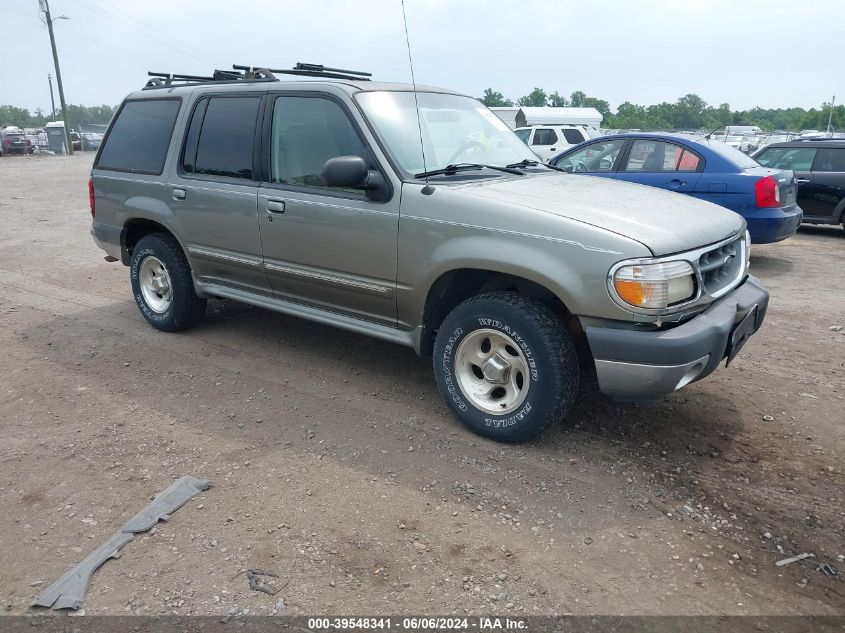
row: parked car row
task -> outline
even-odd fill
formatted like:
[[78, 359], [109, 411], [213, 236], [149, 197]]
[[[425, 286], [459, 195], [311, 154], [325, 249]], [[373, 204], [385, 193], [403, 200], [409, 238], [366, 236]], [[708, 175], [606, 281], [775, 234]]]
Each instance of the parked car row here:
[[764, 166], [730, 145], [703, 137], [678, 134], [661, 134], [639, 133], [601, 137], [581, 144], [553, 157], [549, 163], [570, 172], [632, 182], [686, 194], [727, 208], [745, 217], [753, 243], [768, 243], [783, 240], [794, 234], [802, 220], [802, 210], [797, 203], [796, 178], [791, 170]]
[[[30, 154], [40, 151], [49, 151], [51, 147], [46, 129], [42, 128], [28, 128], [24, 130], [14, 127], [8, 127], [0, 130], [0, 156], [7, 154]], [[103, 134], [94, 132], [78, 132], [72, 128], [71, 133], [71, 142], [74, 151], [96, 151], [102, 142]], [[48, 128], [52, 126], [48, 123]]]

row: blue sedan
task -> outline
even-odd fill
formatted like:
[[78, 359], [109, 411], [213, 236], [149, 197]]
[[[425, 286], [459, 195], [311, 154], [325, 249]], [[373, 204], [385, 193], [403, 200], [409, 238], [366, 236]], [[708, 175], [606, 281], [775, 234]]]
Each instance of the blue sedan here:
[[611, 178], [658, 187], [697, 197], [735, 211], [746, 219], [753, 243], [770, 243], [786, 239], [795, 233], [802, 220], [803, 212], [796, 202], [796, 181], [792, 171], [764, 167], [738, 150], [722, 142], [688, 134], [640, 134], [630, 133], [591, 139], [551, 158], [548, 162], [572, 173]]

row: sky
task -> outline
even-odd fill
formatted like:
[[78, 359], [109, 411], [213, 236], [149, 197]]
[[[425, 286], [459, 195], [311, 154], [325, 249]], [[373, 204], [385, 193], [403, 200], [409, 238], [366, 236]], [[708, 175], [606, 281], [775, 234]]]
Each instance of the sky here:
[[[837, 103], [845, 102], [845, 53], [840, 30], [845, 21], [845, 0], [404, 0], [417, 83], [447, 87], [478, 97], [488, 86], [514, 100], [538, 87], [567, 96], [576, 90], [609, 101], [613, 110], [624, 101], [648, 105], [695, 93], [714, 106], [728, 102], [734, 110], [754, 107], [818, 107], [838, 93]], [[144, 86], [147, 70], [199, 74], [237, 64], [288, 68], [300, 61], [372, 72], [376, 80], [411, 81], [400, 0], [50, 0], [67, 102], [85, 105], [116, 105], [128, 93]], [[39, 17], [38, 0], [0, 0], [0, 58], [3, 62], [0, 103], [50, 111], [47, 75], [54, 72], [47, 28]]]

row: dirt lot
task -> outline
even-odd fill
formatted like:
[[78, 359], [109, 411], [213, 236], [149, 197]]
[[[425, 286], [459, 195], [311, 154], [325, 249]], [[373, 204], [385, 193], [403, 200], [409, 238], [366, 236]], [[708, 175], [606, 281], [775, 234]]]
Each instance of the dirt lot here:
[[[843, 498], [845, 399], [845, 231], [810, 227], [785, 243], [754, 248], [752, 269], [773, 292], [768, 320], [734, 365], [650, 408], [616, 404], [588, 390], [571, 418], [534, 443], [509, 447], [480, 439], [459, 426], [438, 398], [429, 362], [401, 347], [233, 303], [211, 302], [203, 325], [185, 334], [161, 334], [145, 324], [131, 297], [126, 267], [106, 261], [90, 239], [87, 200], [89, 155], [69, 158], [0, 158], [0, 613], [24, 613], [34, 595], [116, 531], [154, 495], [184, 473], [213, 480], [215, 484], [96, 573], [84, 604], [87, 614], [156, 614], [297, 613], [732, 614], [845, 614], [845, 504]], [[284, 587], [275, 597], [249, 590], [245, 571], [248, 567], [275, 571]], [[780, 568], [775, 561], [804, 551], [816, 557]], [[840, 576], [829, 578], [815, 568], [822, 561], [835, 566]]]

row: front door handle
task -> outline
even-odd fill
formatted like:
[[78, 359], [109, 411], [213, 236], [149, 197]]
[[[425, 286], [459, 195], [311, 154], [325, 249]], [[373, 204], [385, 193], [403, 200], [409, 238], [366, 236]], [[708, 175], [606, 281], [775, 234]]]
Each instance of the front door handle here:
[[179, 188], [174, 188], [172, 191], [172, 198], [175, 200], [184, 200], [186, 197], [186, 190]]
[[675, 189], [686, 185], [686, 182], [682, 180], [676, 178], [669, 181], [668, 185], [672, 188], [676, 188]]
[[799, 178], [795, 180], [796, 184], [809, 184], [811, 181], [809, 179], [805, 179]]
[[271, 199], [267, 201], [266, 207], [268, 212], [282, 214], [285, 212], [285, 205], [284, 201]]

